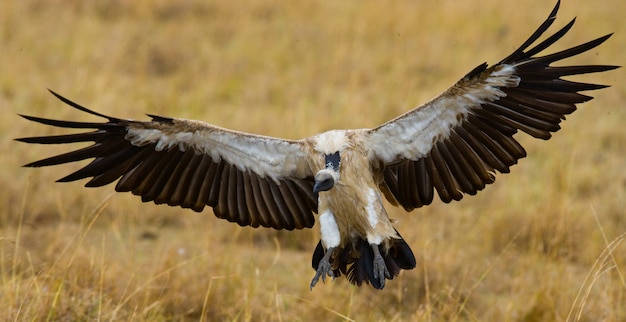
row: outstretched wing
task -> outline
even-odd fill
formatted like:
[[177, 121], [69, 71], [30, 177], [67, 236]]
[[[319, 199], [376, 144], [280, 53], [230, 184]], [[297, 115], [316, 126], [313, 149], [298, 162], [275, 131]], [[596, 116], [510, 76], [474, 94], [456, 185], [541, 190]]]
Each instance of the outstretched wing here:
[[313, 227], [317, 204], [312, 191], [312, 174], [307, 164], [307, 150], [303, 141], [292, 141], [232, 131], [196, 121], [152, 116], [152, 121], [136, 121], [110, 117], [90, 110], [52, 92], [58, 98], [72, 107], [109, 120], [101, 123], [78, 122], [54, 120], [22, 115], [25, 119], [52, 126], [67, 128], [94, 129], [93, 131], [74, 134], [23, 138], [16, 140], [28, 143], [57, 144], [84, 142], [95, 142], [91, 146], [24, 165], [28, 167], [49, 166], [94, 158], [93, 162], [57, 181], [66, 182], [90, 178], [85, 187], [96, 187], [106, 185], [119, 179], [115, 188], [119, 192], [129, 191], [142, 197], [143, 202], [153, 201], [157, 204], [166, 204], [201, 211], [207, 205], [212, 207], [216, 216], [243, 225], [270, 227], [277, 229], [297, 229]]
[[551, 36], [530, 48], [555, 20], [559, 5], [559, 1], [547, 19], [529, 39], [510, 55], [490, 68], [484, 62], [435, 99], [369, 131], [367, 144], [371, 152], [370, 158], [377, 164], [384, 164], [384, 181], [380, 184], [388, 199], [395, 204], [400, 203], [407, 211], [432, 203], [435, 189], [442, 201], [460, 200], [464, 193], [473, 195], [495, 180], [495, 171], [506, 173], [517, 160], [526, 156], [525, 150], [512, 136], [520, 130], [534, 137], [546, 140], [560, 128], [559, 123], [569, 114], [576, 110], [576, 104], [585, 102], [593, 98], [577, 92], [600, 89], [607, 86], [563, 80], [564, 76], [601, 72], [613, 69], [618, 66], [596, 65], [552, 67], [552, 63], [583, 53], [599, 45], [609, 38], [610, 34], [572, 48], [543, 56], [538, 55], [557, 41], [571, 29], [575, 19]]

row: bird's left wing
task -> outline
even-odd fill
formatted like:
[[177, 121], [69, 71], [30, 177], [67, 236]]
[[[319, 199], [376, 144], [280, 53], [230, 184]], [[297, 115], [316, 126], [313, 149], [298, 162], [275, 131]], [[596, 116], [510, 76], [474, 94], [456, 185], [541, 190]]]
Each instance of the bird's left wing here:
[[484, 62], [435, 99], [369, 131], [366, 141], [373, 164], [380, 164], [383, 171], [382, 189], [389, 200], [395, 204], [400, 203], [407, 211], [432, 203], [435, 189], [442, 201], [460, 200], [465, 192], [473, 195], [495, 180], [495, 171], [506, 173], [517, 160], [526, 156], [525, 150], [512, 136], [520, 130], [536, 138], [549, 139], [552, 133], [560, 129], [559, 123], [569, 114], [576, 110], [576, 104], [588, 101], [591, 97], [577, 92], [600, 89], [607, 86], [569, 81], [560, 78], [566, 76], [607, 71], [618, 67], [605, 65], [565, 66], [555, 67], [550, 65], [554, 62], [583, 53], [603, 43], [610, 35], [604, 36], [581, 45], [558, 52], [542, 56], [537, 55], [560, 39], [574, 24], [575, 19], [551, 36], [533, 47], [529, 48], [548, 28], [554, 22], [559, 5], [558, 1], [549, 17], [522, 46], [500, 62], [490, 67]]
[[277, 229], [297, 229], [313, 227], [317, 204], [312, 191], [312, 174], [307, 161], [307, 148], [303, 141], [286, 140], [228, 130], [198, 121], [152, 116], [152, 121], [138, 121], [115, 118], [92, 111], [52, 92], [60, 100], [82, 111], [108, 119], [101, 123], [62, 121], [22, 115], [26, 119], [43, 124], [66, 128], [94, 129], [88, 132], [51, 136], [22, 138], [16, 140], [28, 143], [55, 144], [90, 142], [95, 144], [80, 149], [27, 164], [28, 168], [54, 165], [94, 158], [92, 162], [58, 181], [65, 182], [91, 178], [84, 186], [95, 187], [106, 185], [119, 179], [115, 188], [119, 192], [131, 191], [134, 195], [140, 195], [144, 202], [150, 201], [202, 211], [205, 206], [212, 206], [216, 216], [243, 225], [270, 227]]

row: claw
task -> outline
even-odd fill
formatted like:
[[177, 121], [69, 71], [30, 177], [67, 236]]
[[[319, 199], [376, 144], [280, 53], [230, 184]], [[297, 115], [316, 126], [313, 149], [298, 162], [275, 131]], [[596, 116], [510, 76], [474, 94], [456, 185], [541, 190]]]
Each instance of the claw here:
[[371, 246], [374, 254], [373, 269], [373, 274], [375, 279], [379, 280], [381, 285], [381, 290], [385, 286], [385, 282], [387, 278], [391, 279], [391, 275], [387, 267], [383, 258], [380, 253], [378, 245], [372, 244]]
[[334, 273], [332, 269], [332, 265], [330, 263], [330, 257], [333, 251], [333, 248], [329, 248], [324, 256], [320, 261], [316, 270], [316, 273], [311, 282], [310, 287], [310, 291], [316, 285], [320, 277], [322, 278], [322, 282], [325, 283], [326, 276], [332, 277], [333, 282], [335, 278]]

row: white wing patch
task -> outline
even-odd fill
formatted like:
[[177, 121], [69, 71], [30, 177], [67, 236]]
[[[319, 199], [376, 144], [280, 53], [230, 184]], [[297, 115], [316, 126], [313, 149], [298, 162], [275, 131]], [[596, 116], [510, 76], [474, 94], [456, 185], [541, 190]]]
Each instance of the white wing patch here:
[[305, 160], [306, 154], [299, 142], [230, 131], [199, 122], [181, 121], [175, 120], [173, 125], [169, 128], [163, 125], [158, 128], [135, 127], [129, 126], [128, 131], [125, 138], [138, 147], [156, 143], [155, 150], [160, 151], [176, 148], [185, 151], [190, 148], [201, 154], [209, 155], [215, 162], [223, 160], [243, 171], [250, 170], [262, 177], [268, 176], [275, 179], [287, 175], [303, 178], [307, 176], [307, 169]]
[[428, 154], [431, 150], [435, 142], [442, 138], [447, 138], [453, 128], [466, 119], [470, 109], [478, 106], [485, 102], [496, 100], [507, 95], [498, 87], [514, 87], [518, 85], [520, 80], [518, 76], [514, 75], [515, 69], [514, 65], [504, 65], [493, 71], [486, 79], [473, 82], [463, 80], [430, 102], [408, 112], [372, 131], [367, 143], [371, 153], [370, 158], [376, 158], [386, 162], [392, 162], [398, 159], [405, 159], [416, 160]]

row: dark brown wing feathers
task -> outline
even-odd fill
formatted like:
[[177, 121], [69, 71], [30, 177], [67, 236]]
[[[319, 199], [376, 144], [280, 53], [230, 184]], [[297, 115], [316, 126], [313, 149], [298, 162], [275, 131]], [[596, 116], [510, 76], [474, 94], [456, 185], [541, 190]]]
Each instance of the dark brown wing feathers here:
[[[313, 212], [317, 212], [317, 205], [312, 192], [312, 179], [282, 178], [278, 182], [268, 177], [261, 177], [250, 171], [243, 171], [223, 160], [215, 161], [208, 155], [200, 154], [191, 149], [182, 151], [176, 147], [168, 150], [157, 151], [155, 145], [135, 146], [125, 139], [128, 125], [134, 121], [118, 119], [94, 112], [53, 93], [58, 98], [69, 105], [87, 113], [106, 118], [108, 122], [100, 123], [64, 121], [27, 116], [22, 117], [32, 121], [57, 127], [96, 130], [84, 133], [16, 139], [23, 142], [45, 144], [61, 144], [83, 142], [95, 142], [92, 145], [73, 151], [27, 164], [26, 167], [39, 167], [74, 162], [93, 158], [92, 162], [57, 181], [67, 182], [91, 178], [85, 186], [94, 187], [106, 185], [118, 180], [115, 190], [121, 192], [130, 192], [141, 197], [144, 202], [152, 201], [158, 204], [165, 204], [202, 211], [206, 205], [213, 207], [216, 216], [243, 225], [270, 227], [277, 229], [298, 229], [312, 227], [314, 223]], [[152, 115], [152, 122], [171, 123], [172, 119]]]
[[610, 34], [580, 45], [545, 56], [536, 56], [564, 36], [574, 26], [574, 19], [554, 34], [529, 49], [554, 21], [559, 5], [558, 2], [548, 18], [525, 43], [495, 66], [488, 69], [487, 64], [481, 64], [465, 76], [461, 82], [488, 77], [500, 64], [515, 65], [516, 74], [520, 79], [519, 86], [500, 88], [507, 96], [472, 109], [466, 119], [446, 137], [434, 144], [429, 156], [415, 161], [407, 160], [385, 168], [383, 183], [407, 211], [432, 202], [432, 193], [435, 189], [443, 202], [461, 199], [464, 193], [473, 195], [495, 180], [495, 171], [506, 173], [517, 160], [526, 156], [525, 150], [512, 136], [520, 130], [534, 137], [546, 140], [560, 128], [559, 123], [569, 114], [576, 110], [576, 106], [593, 98], [577, 92], [601, 89], [608, 86], [565, 80], [561, 77], [613, 70], [618, 66], [602, 65], [562, 66], [554, 67], [549, 65], [560, 60], [580, 54], [596, 47], [608, 39]]

